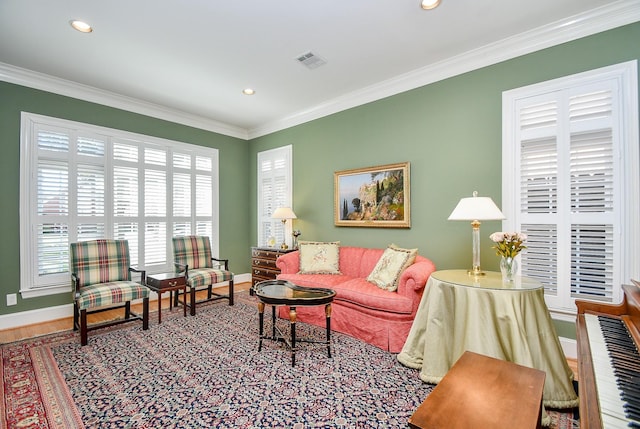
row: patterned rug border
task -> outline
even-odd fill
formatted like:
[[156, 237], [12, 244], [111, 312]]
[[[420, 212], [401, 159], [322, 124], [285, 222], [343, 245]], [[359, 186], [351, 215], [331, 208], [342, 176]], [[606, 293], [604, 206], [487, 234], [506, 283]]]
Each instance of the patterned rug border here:
[[[0, 403], [0, 427], [12, 428], [47, 429], [85, 428], [82, 417], [69, 388], [52, 352], [51, 347], [79, 340], [78, 334], [70, 330], [50, 334], [6, 344], [0, 345], [0, 391], [2, 399]], [[573, 419], [571, 413], [548, 410], [551, 420], [551, 429], [570, 429], [578, 427], [578, 421]], [[255, 305], [255, 298], [244, 291], [236, 294], [236, 302], [251, 306]], [[163, 325], [176, 318], [182, 318], [182, 312], [167, 312]], [[101, 332], [126, 329], [136, 323], [107, 328]], [[198, 310], [203, 311], [221, 303], [209, 303]], [[311, 427], [295, 425], [295, 427]], [[101, 333], [94, 333], [98, 337]]]
[[42, 396], [47, 418], [51, 428], [67, 429], [70, 428], [84, 428], [81, 416], [75, 404], [72, 396], [68, 388], [64, 377], [57, 366], [56, 361], [48, 345], [34, 348], [30, 350], [30, 354], [34, 368], [40, 370], [35, 373], [39, 388]]
[[[69, 330], [45, 335], [0, 345], [0, 389], [3, 401], [0, 405], [3, 427], [12, 428], [68, 428], [83, 427], [78, 413], [66, 384], [59, 373], [56, 363], [52, 356], [40, 358], [42, 351], [50, 353], [49, 346], [78, 340], [77, 334]], [[76, 415], [78, 420], [66, 426], [55, 423], [70, 415]], [[56, 372], [59, 378], [53, 382]], [[34, 366], [40, 360], [39, 367]]]

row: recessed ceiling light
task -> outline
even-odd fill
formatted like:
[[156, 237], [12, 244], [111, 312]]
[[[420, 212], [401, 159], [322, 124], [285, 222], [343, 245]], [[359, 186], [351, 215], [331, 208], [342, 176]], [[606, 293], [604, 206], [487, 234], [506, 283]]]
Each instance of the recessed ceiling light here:
[[256, 92], [252, 89], [250, 88], [246, 88], [241, 92], [245, 95], [254, 95], [255, 93]]
[[422, 0], [421, 3], [421, 8], [426, 10], [430, 10], [436, 8], [441, 2], [441, 0]]
[[72, 20], [68, 22], [70, 23], [70, 25], [76, 30], [85, 33], [89, 33], [93, 31], [92, 27], [88, 24], [85, 22], [78, 20]]

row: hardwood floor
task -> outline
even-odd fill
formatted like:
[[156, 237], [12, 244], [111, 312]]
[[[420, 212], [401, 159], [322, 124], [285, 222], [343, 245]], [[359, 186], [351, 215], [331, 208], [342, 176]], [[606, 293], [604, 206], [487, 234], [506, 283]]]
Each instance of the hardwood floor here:
[[[72, 316], [51, 321], [2, 330], [0, 330], [0, 344], [7, 343], [48, 334], [72, 329], [73, 325]], [[124, 310], [117, 309], [88, 316], [88, 324], [97, 323], [115, 319], [121, 317]], [[155, 300], [150, 302], [150, 323], [157, 323], [157, 301]], [[234, 285], [235, 292], [247, 290], [252, 286], [250, 282], [239, 283]], [[169, 298], [167, 293], [164, 293], [162, 301], [163, 316], [169, 308]], [[133, 304], [132, 311], [138, 313], [142, 312], [142, 304]], [[226, 293], [227, 287], [220, 287], [215, 290], [220, 293]], [[206, 294], [206, 291], [202, 291], [201, 294]]]
[[[68, 317], [43, 323], [34, 324], [5, 330], [0, 330], [0, 343], [6, 343], [48, 334], [72, 329], [72, 318]], [[89, 323], [100, 322], [113, 319], [121, 316], [123, 310], [113, 310], [89, 316]], [[157, 323], [157, 302], [153, 300], [150, 304], [150, 323]], [[568, 358], [567, 360], [576, 380], [578, 379], [577, 360]], [[248, 290], [251, 285], [250, 281], [234, 285], [234, 291], [239, 291]], [[166, 293], [162, 300], [162, 306], [163, 312], [169, 310], [169, 299]], [[141, 305], [139, 304], [132, 306], [133, 312], [142, 312]], [[219, 291], [225, 294], [225, 288], [220, 288]]]

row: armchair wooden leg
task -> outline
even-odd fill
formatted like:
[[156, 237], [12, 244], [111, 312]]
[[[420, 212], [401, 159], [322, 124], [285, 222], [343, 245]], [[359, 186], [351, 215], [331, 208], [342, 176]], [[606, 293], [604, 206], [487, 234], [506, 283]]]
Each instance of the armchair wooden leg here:
[[80, 309], [80, 329], [81, 345], [83, 346], [87, 345], [88, 341], [88, 337], [87, 316], [87, 311], [86, 309], [82, 309], [81, 311]]
[[130, 301], [127, 301], [125, 304], [125, 319], [129, 319], [131, 315], [131, 310]]
[[208, 287], [208, 291], [207, 298], [209, 301], [212, 297], [212, 285], [209, 285]]
[[229, 292], [228, 290], [229, 296], [229, 305], [232, 306], [234, 305], [234, 281], [232, 278], [229, 282]]
[[[196, 310], [195, 308], [196, 304], [196, 288], [191, 286], [190, 291], [190, 314], [191, 316], [195, 316]], [[186, 296], [185, 298], [185, 304], [186, 302]]]
[[148, 330], [149, 324], [149, 298], [147, 297], [143, 299], [143, 330]]
[[73, 311], [74, 309], [73, 322], [73, 330], [76, 331], [78, 330], [79, 324], [79, 313], [77, 301], [74, 301], [74, 306]]

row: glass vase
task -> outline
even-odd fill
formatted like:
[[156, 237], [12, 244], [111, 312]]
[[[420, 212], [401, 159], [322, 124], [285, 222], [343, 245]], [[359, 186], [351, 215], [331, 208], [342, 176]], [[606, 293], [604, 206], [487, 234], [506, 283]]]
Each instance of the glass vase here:
[[503, 281], [512, 282], [517, 274], [518, 270], [518, 263], [516, 259], [511, 257], [502, 257], [500, 261], [500, 268], [502, 276]]

